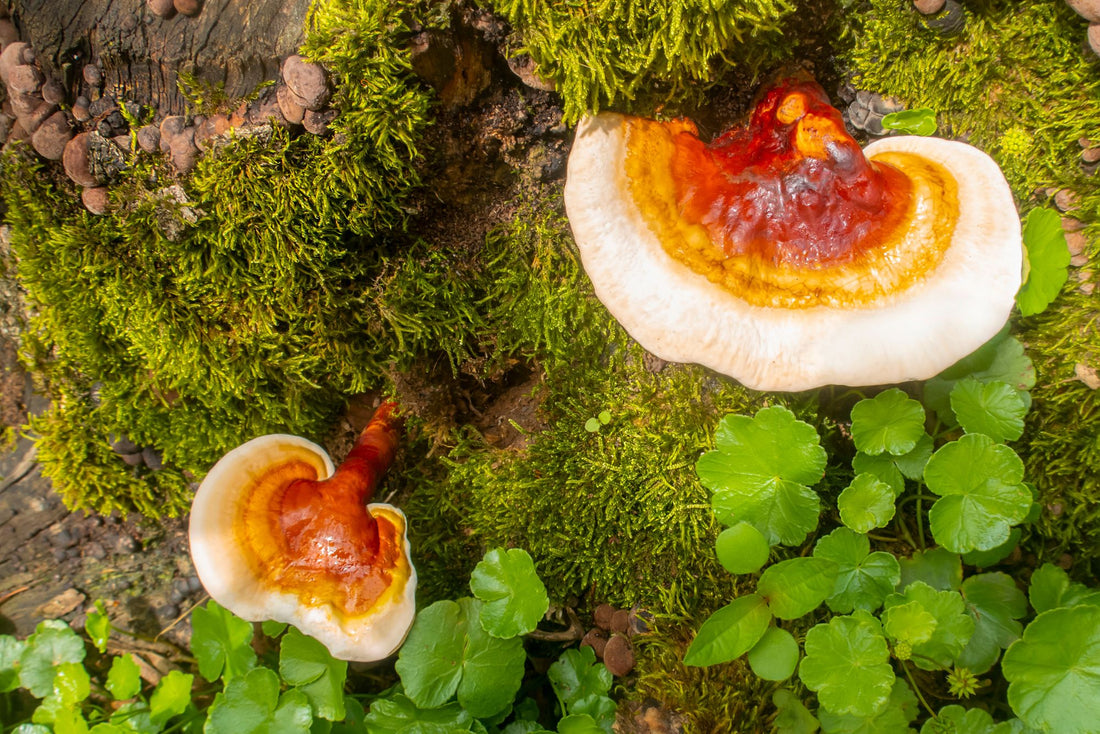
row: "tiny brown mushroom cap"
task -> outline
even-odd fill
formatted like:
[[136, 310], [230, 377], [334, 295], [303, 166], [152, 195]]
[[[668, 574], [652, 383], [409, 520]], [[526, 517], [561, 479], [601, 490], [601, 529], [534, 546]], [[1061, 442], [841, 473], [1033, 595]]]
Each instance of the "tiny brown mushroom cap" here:
[[748, 124], [703, 144], [693, 124], [684, 120], [661, 123], [606, 112], [580, 122], [570, 156], [565, 193], [566, 212], [586, 271], [600, 300], [641, 345], [664, 360], [700, 363], [756, 389], [798, 391], [829, 385], [876, 385], [931, 378], [981, 346], [1001, 329], [1013, 308], [1022, 273], [1022, 237], [1011, 191], [996, 163], [982, 151], [958, 142], [913, 136], [884, 138], [860, 151], [820, 87], [810, 82], [789, 80], [765, 94]]
[[381, 660], [394, 652], [404, 639], [415, 615], [416, 570], [412, 567], [404, 514], [389, 504], [365, 503], [397, 446], [392, 424], [379, 425], [377, 413], [346, 460], [337, 470], [322, 447], [292, 435], [270, 435], [254, 439], [226, 454], [212, 469], [196, 492], [190, 519], [191, 554], [199, 577], [212, 598], [247, 621], [274, 620], [289, 623], [322, 642], [336, 658], [358, 661]]

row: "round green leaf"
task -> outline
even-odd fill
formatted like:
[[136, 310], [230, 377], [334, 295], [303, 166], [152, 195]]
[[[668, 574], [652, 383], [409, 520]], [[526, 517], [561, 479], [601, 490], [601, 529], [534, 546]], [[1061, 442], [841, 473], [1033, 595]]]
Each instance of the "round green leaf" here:
[[915, 581], [921, 581], [938, 590], [958, 589], [962, 581], [962, 565], [960, 556], [941, 548], [934, 548], [923, 552], [917, 551], [911, 557], [900, 559], [899, 563], [901, 572], [900, 588], [904, 588]]
[[859, 533], [866, 533], [873, 529], [885, 526], [895, 515], [895, 494], [891, 487], [871, 474], [859, 474], [853, 480], [851, 484], [840, 493], [837, 503], [841, 519], [845, 526]]
[[837, 575], [837, 565], [830, 560], [816, 557], [806, 558], [799, 557], [786, 560], [768, 567], [761, 576], [757, 585], [757, 593], [766, 599], [771, 612], [776, 618], [788, 620], [800, 617], [817, 608], [833, 591]]
[[924, 433], [925, 410], [919, 402], [910, 398], [898, 388], [891, 388], [878, 394], [875, 398], [862, 400], [854, 406], [851, 413], [852, 423], [851, 431], [853, 440], [858, 450], [869, 455], [878, 455], [884, 453], [900, 456], [913, 450]]
[[488, 551], [472, 572], [469, 586], [474, 595], [484, 603], [481, 612], [481, 623], [486, 631], [495, 637], [508, 638], [526, 634], [533, 631], [550, 606], [545, 586], [538, 575], [531, 557], [525, 550], [516, 548], [507, 550], [497, 548]]
[[210, 708], [203, 734], [271, 734], [276, 731], [282, 734], [309, 734], [313, 719], [308, 700], [300, 691], [292, 690], [279, 696], [279, 679], [275, 672], [261, 666], [227, 682], [223, 691], [217, 694]]
[[837, 564], [837, 578], [831, 595], [825, 600], [831, 611], [844, 614], [859, 609], [875, 611], [900, 582], [900, 569], [898, 561], [892, 554], [880, 551], [869, 553], [870, 543], [866, 535], [841, 527], [818, 540], [813, 552], [814, 557], [830, 560]]
[[910, 601], [889, 606], [883, 610], [881, 617], [884, 632], [889, 639], [914, 645], [926, 642], [931, 639], [937, 626], [937, 619], [917, 601]]
[[1046, 208], [1037, 208], [1030, 211], [1024, 220], [1023, 237], [1028, 266], [1027, 279], [1017, 295], [1017, 303], [1023, 316], [1029, 316], [1042, 312], [1059, 294], [1068, 277], [1067, 269], [1071, 259], [1059, 215], [1056, 211]]
[[1032, 503], [1031, 494], [1022, 483], [1023, 463], [1013, 450], [982, 434], [968, 434], [938, 450], [929, 461], [925, 469], [925, 481], [929, 490], [940, 496], [929, 511], [929, 522], [932, 533], [937, 542], [950, 551], [959, 553], [996, 548], [1007, 540], [1012, 526], [1020, 523], [1026, 517]]
[[547, 675], [564, 711], [570, 711], [575, 703], [593, 696], [604, 696], [609, 692], [613, 682], [613, 676], [602, 663], [598, 663], [593, 649], [587, 646], [582, 648], [573, 648], [565, 650], [558, 659], [550, 666]]
[[125, 700], [135, 697], [140, 691], [141, 687], [140, 668], [129, 653], [114, 658], [106, 682], [106, 687], [116, 700]]
[[237, 617], [214, 601], [210, 601], [205, 606], [196, 608], [192, 613], [192, 650], [197, 660], [200, 674], [206, 680], [212, 682], [223, 676], [227, 681], [251, 670], [256, 665], [256, 655], [251, 645], [254, 625]]
[[906, 454], [894, 457], [893, 461], [899, 471], [907, 478], [917, 480], [922, 478], [925, 465], [932, 454], [934, 445], [932, 437], [928, 433], [923, 433], [914, 448]]
[[777, 712], [774, 723], [777, 734], [813, 734], [819, 729], [819, 723], [795, 694], [788, 689], [777, 689], [772, 696], [772, 702], [776, 706]]
[[957, 382], [950, 394], [951, 405], [960, 424], [967, 433], [980, 433], [988, 436], [998, 443], [1017, 439], [1023, 434], [1024, 418], [1028, 409], [1020, 392], [1005, 382], [999, 381], [980, 382], [971, 376]]
[[[964, 600], [958, 591], [939, 591], [922, 582], [918, 581], [907, 585], [902, 594], [893, 594], [884, 601], [883, 619], [888, 618], [893, 607], [915, 602], [936, 621], [930, 637], [918, 643], [912, 644], [913, 664], [925, 670], [949, 667], [965, 647], [974, 630], [974, 620], [966, 614]], [[918, 618], [911, 608], [907, 614], [913, 619]]]
[[782, 681], [787, 679], [793, 674], [799, 659], [799, 647], [793, 636], [785, 630], [772, 626], [764, 634], [754, 647], [746, 655], [752, 671], [762, 679], [773, 681]]
[[1072, 582], [1065, 570], [1050, 563], [1045, 563], [1032, 574], [1028, 594], [1032, 606], [1038, 614], [1054, 608], [1086, 604], [1100, 607], [1100, 589], [1092, 589], [1078, 582]]
[[348, 667], [347, 661], [335, 659], [323, 644], [290, 626], [280, 645], [279, 671], [283, 679], [289, 684], [298, 687], [306, 696], [318, 717], [331, 721], [344, 720], [346, 714], [343, 693]]
[[895, 497], [901, 495], [905, 488], [905, 479], [896, 462], [897, 458], [885, 453], [873, 456], [858, 451], [853, 460], [853, 469], [856, 475], [863, 474], [869, 474], [874, 476], [891, 487]]
[[702, 483], [712, 491], [712, 506], [719, 522], [728, 526], [745, 520], [756, 526], [771, 544], [799, 545], [817, 524], [820, 507], [819, 497], [808, 487], [822, 478], [827, 459], [816, 430], [808, 424], [796, 419], [792, 412], [780, 406], [761, 409], [753, 418], [737, 415], [726, 416], [720, 423], [715, 435], [716, 449], [706, 453], [697, 461], [696, 469]]
[[149, 703], [151, 720], [156, 725], [163, 725], [172, 717], [182, 714], [191, 702], [191, 692], [194, 676], [174, 669], [160, 680], [150, 698]]
[[476, 718], [489, 718], [509, 707], [519, 690], [523, 678], [526, 655], [521, 637], [502, 639], [488, 634], [480, 620], [482, 603], [472, 599], [460, 599], [460, 604], [466, 619], [465, 626], [466, 639], [462, 662], [462, 675], [456, 691], [458, 702]]
[[22, 653], [27, 644], [10, 635], [0, 635], [0, 693], [11, 691], [19, 687], [19, 661]]
[[716, 543], [717, 557], [722, 566], [732, 574], [745, 574], [757, 572], [767, 561], [770, 551], [767, 539], [751, 523], [739, 522], [719, 534]]
[[756, 594], [751, 594], [736, 599], [710, 616], [700, 627], [694, 639], [685, 654], [684, 661], [686, 665], [703, 667], [731, 661], [743, 655], [755, 645], [765, 633], [772, 619], [772, 615], [764, 598]]
[[[950, 406], [949, 395], [957, 381], [971, 376], [981, 381], [1001, 380], [1021, 391], [1026, 391], [1034, 386], [1036, 377], [1034, 367], [1022, 344], [1010, 335], [1006, 327], [986, 344], [939, 375], [925, 383], [923, 401], [925, 405], [936, 412], [942, 423], [951, 428], [958, 424]], [[1030, 398], [1024, 393], [1025, 403]]]
[[907, 725], [916, 718], [918, 711], [918, 700], [904, 679], [895, 679], [887, 706], [875, 715], [869, 716], [855, 716], [851, 714], [835, 714], [823, 709], [819, 712], [823, 733], [828, 734], [910, 734], [914, 731]]
[[37, 698], [44, 698], [52, 692], [56, 668], [65, 663], [82, 663], [86, 653], [83, 641], [66, 623], [55, 620], [47, 620], [37, 624], [35, 632], [28, 637], [19, 657], [19, 680], [21, 685]]
[[1096, 731], [1100, 698], [1100, 607], [1084, 605], [1070, 608], [1057, 608], [1042, 613], [1026, 627], [1021, 639], [1013, 643], [1005, 653], [1001, 665], [1002, 672], [1009, 682], [1008, 701], [1016, 715], [1032, 728], [1064, 734], [1083, 734]]
[[983, 674], [991, 668], [999, 656], [1002, 649], [1006, 648], [1020, 636], [1022, 625], [1017, 621], [1027, 613], [1027, 600], [1011, 577], [1003, 573], [987, 573], [969, 577], [962, 585], [961, 591], [968, 615], [975, 621], [974, 632], [955, 663], [960, 667], [965, 667], [975, 674]]
[[935, 718], [925, 722], [921, 729], [921, 734], [992, 734], [994, 723], [992, 716], [986, 711], [982, 709], [968, 709], [956, 704], [951, 704], [940, 709]]
[[462, 675], [461, 664], [466, 641], [465, 617], [459, 603], [443, 599], [434, 603], [418, 613], [406, 639], [399, 652], [395, 667], [408, 696], [419, 708], [432, 708], [443, 705], [454, 695]]
[[371, 734], [403, 734], [407, 732], [458, 732], [469, 731], [473, 720], [472, 715], [455, 702], [439, 707], [427, 709], [420, 708], [406, 696], [398, 693], [373, 701], [364, 718], [366, 729]]
[[858, 716], [874, 716], [887, 706], [896, 676], [889, 662], [889, 652], [878, 622], [867, 613], [858, 612], [854, 615], [833, 617], [827, 624], [819, 624], [809, 630], [805, 639], [805, 655], [799, 667], [799, 676], [805, 685], [818, 693], [819, 702], [824, 709], [835, 714], [849, 713]]

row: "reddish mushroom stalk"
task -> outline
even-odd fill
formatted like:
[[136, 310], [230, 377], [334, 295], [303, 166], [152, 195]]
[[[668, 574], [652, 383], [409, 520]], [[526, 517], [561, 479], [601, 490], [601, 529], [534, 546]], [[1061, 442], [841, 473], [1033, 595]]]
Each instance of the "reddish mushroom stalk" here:
[[395, 402], [384, 402], [375, 413], [341, 466], [335, 470], [327, 454], [318, 446], [296, 436], [270, 435], [251, 440], [222, 457], [199, 487], [192, 508], [190, 532], [192, 555], [201, 580], [214, 599], [246, 620], [268, 619], [289, 622], [322, 641], [336, 657], [364, 661], [382, 659], [399, 646], [413, 619], [416, 575], [410, 560], [404, 515], [394, 506], [369, 501], [395, 456], [402, 422]]

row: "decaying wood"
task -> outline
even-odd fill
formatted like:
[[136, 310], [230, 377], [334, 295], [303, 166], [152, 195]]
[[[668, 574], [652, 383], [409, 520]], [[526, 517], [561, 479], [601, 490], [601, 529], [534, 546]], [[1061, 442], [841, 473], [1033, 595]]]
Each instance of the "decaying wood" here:
[[230, 99], [251, 93], [261, 82], [277, 78], [281, 58], [296, 52], [302, 41], [309, 0], [206, 0], [199, 14], [191, 18], [178, 13], [169, 19], [160, 18], [148, 9], [146, 0], [13, 0], [12, 18], [23, 38], [35, 48], [38, 63], [66, 87], [72, 100], [84, 87], [82, 69], [88, 62], [102, 67], [104, 86], [118, 97], [156, 106], [162, 115], [183, 113], [185, 103], [177, 87], [177, 75], [181, 70], [209, 83], [223, 83]]

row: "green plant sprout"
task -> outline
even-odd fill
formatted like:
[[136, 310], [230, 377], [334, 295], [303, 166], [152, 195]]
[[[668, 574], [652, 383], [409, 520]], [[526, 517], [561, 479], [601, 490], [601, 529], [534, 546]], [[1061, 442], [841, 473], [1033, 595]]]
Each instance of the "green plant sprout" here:
[[[711, 491], [714, 517], [726, 526], [716, 545], [719, 562], [732, 573], [759, 574], [754, 592], [739, 596], [704, 620], [683, 658], [686, 665], [710, 666], [746, 656], [751, 669], [764, 680], [783, 681], [794, 675], [818, 697], [816, 718], [787, 692], [776, 697], [778, 731], [907, 732], [925, 710], [920, 732], [1092, 732], [1098, 713], [1095, 706], [1074, 706], [1070, 701], [1100, 701], [1100, 592], [1071, 580], [1065, 571], [1048, 563], [1035, 571], [1027, 597], [1007, 573], [980, 570], [1007, 557], [1039, 514], [1019, 456], [1007, 443], [1021, 437], [1035, 372], [1018, 341], [1003, 333], [975, 353], [922, 387], [921, 401], [895, 387], [856, 402], [850, 412], [853, 478], [829, 509], [811, 488], [826, 468], [827, 458], [814, 429], [781, 408], [764, 408], [753, 417], [729, 415], [718, 424], [714, 449], [701, 455], [696, 467], [701, 483]], [[977, 676], [994, 675], [999, 660], [1015, 719], [997, 722], [985, 711], [950, 703], [933, 708], [929, 676], [940, 676], [959, 701], [987, 684]], [[813, 543], [812, 555], [768, 561], [767, 543], [805, 544], [820, 515], [841, 523]], [[804, 617], [815, 623], [800, 636], [795, 622]], [[908, 557], [897, 557], [901, 546], [912, 549]]]
[[889, 113], [883, 116], [881, 123], [884, 129], [900, 131], [909, 134], [923, 136], [930, 136], [935, 134], [938, 128], [935, 111], [930, 108], [920, 108]]
[[612, 416], [610, 412], [606, 410], [602, 410], [596, 417], [591, 417], [586, 421], [584, 426], [586, 431], [590, 433], [598, 432], [602, 426], [608, 425], [611, 421]]

